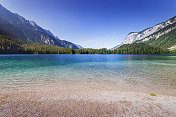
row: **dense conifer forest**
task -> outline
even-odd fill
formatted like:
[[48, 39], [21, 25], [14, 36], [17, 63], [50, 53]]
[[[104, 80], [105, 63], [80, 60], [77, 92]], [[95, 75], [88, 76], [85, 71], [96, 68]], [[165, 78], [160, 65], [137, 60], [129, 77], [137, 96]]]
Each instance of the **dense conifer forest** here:
[[158, 47], [154, 47], [149, 45], [145, 43], [139, 43], [127, 44], [123, 45], [116, 49], [112, 50], [104, 48], [100, 49], [90, 49], [92, 48], [84, 49], [75, 49], [65, 48], [57, 46], [51, 45], [44, 45], [37, 43], [31, 43], [16, 39], [11, 38], [11, 37], [0, 35], [0, 54], [156, 54], [161, 55], [168, 54], [172, 54], [176, 53], [176, 52], [168, 52], [170, 51], [166, 49], [162, 49]]

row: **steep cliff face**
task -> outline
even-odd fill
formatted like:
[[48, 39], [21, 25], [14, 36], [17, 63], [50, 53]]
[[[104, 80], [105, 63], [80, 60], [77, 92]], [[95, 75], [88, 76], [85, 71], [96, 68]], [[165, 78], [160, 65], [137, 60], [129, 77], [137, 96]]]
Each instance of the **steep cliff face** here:
[[[148, 28], [140, 32], [138, 32], [130, 33], [122, 43], [123, 44], [130, 44], [137, 41], [140, 42], [144, 42], [149, 40], [153, 38], [158, 39], [159, 37], [168, 33], [176, 28], [176, 26], [171, 26], [172, 25], [176, 23], [176, 17], [174, 17], [170, 19], [165, 22], [159, 24], [154, 26], [155, 27]], [[170, 25], [171, 27], [166, 30], [163, 31], [164, 28], [169, 27]]]
[[61, 39], [55, 37], [49, 30], [46, 30], [39, 26], [33, 21], [26, 20], [25, 18], [15, 13], [13, 13], [5, 8], [1, 5], [0, 6], [0, 35], [4, 35], [12, 37], [18, 39], [28, 42], [36, 42], [42, 44], [50, 45], [54, 45], [66, 48], [70, 48], [77, 49], [79, 48], [74, 44], [68, 41], [63, 40], [59, 40]]

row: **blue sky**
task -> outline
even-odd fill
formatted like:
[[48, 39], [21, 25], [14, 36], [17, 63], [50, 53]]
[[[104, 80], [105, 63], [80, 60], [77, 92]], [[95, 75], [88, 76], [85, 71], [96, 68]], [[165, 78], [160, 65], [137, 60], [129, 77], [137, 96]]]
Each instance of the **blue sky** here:
[[176, 16], [176, 0], [0, 0], [0, 4], [1, 4], [5, 7], [11, 11], [19, 14], [26, 18], [26, 19], [34, 21], [43, 28], [48, 29], [55, 35], [59, 36], [60, 39], [67, 40], [73, 42], [82, 46], [86, 48], [111, 48], [119, 44], [124, 40], [128, 33], [133, 32], [137, 32], [149, 27], [153, 26], [161, 22], [165, 21], [174, 16]]

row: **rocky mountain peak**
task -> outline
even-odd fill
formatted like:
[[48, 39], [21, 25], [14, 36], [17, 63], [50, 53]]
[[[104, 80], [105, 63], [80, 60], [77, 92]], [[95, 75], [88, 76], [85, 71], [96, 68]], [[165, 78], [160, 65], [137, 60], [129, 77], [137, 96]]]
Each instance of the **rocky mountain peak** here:
[[147, 41], [151, 38], [146, 38], [149, 36], [162, 29], [168, 26], [169, 25], [170, 25], [176, 22], [176, 16], [168, 20], [167, 21], [154, 26], [146, 29], [140, 32], [130, 33], [128, 35], [124, 41], [123, 40], [122, 44], [130, 44], [136, 41], [142, 40]]
[[22, 40], [28, 42], [36, 42], [42, 44], [50, 45], [54, 45], [66, 48], [70, 48], [77, 49], [79, 48], [72, 43], [68, 41], [58, 39], [48, 30], [46, 30], [39, 26], [33, 21], [27, 20], [23, 17], [17, 14], [18, 13], [13, 13], [5, 8], [1, 5], [0, 6], [0, 35], [10, 36], [14, 38]]

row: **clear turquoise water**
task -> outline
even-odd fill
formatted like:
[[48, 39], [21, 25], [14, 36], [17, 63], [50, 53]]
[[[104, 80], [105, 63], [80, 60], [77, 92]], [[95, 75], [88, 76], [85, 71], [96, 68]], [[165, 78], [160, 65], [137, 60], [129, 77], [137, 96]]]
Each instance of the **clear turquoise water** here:
[[160, 56], [138, 55], [0, 55], [0, 84], [2, 88], [13, 86], [13, 87], [26, 86], [29, 84], [48, 83], [64, 81], [70, 80], [81, 81], [98, 81], [122, 83], [124, 85], [130, 85], [147, 87], [160, 89], [164, 88], [167, 93], [169, 90], [176, 91], [176, 56]]

